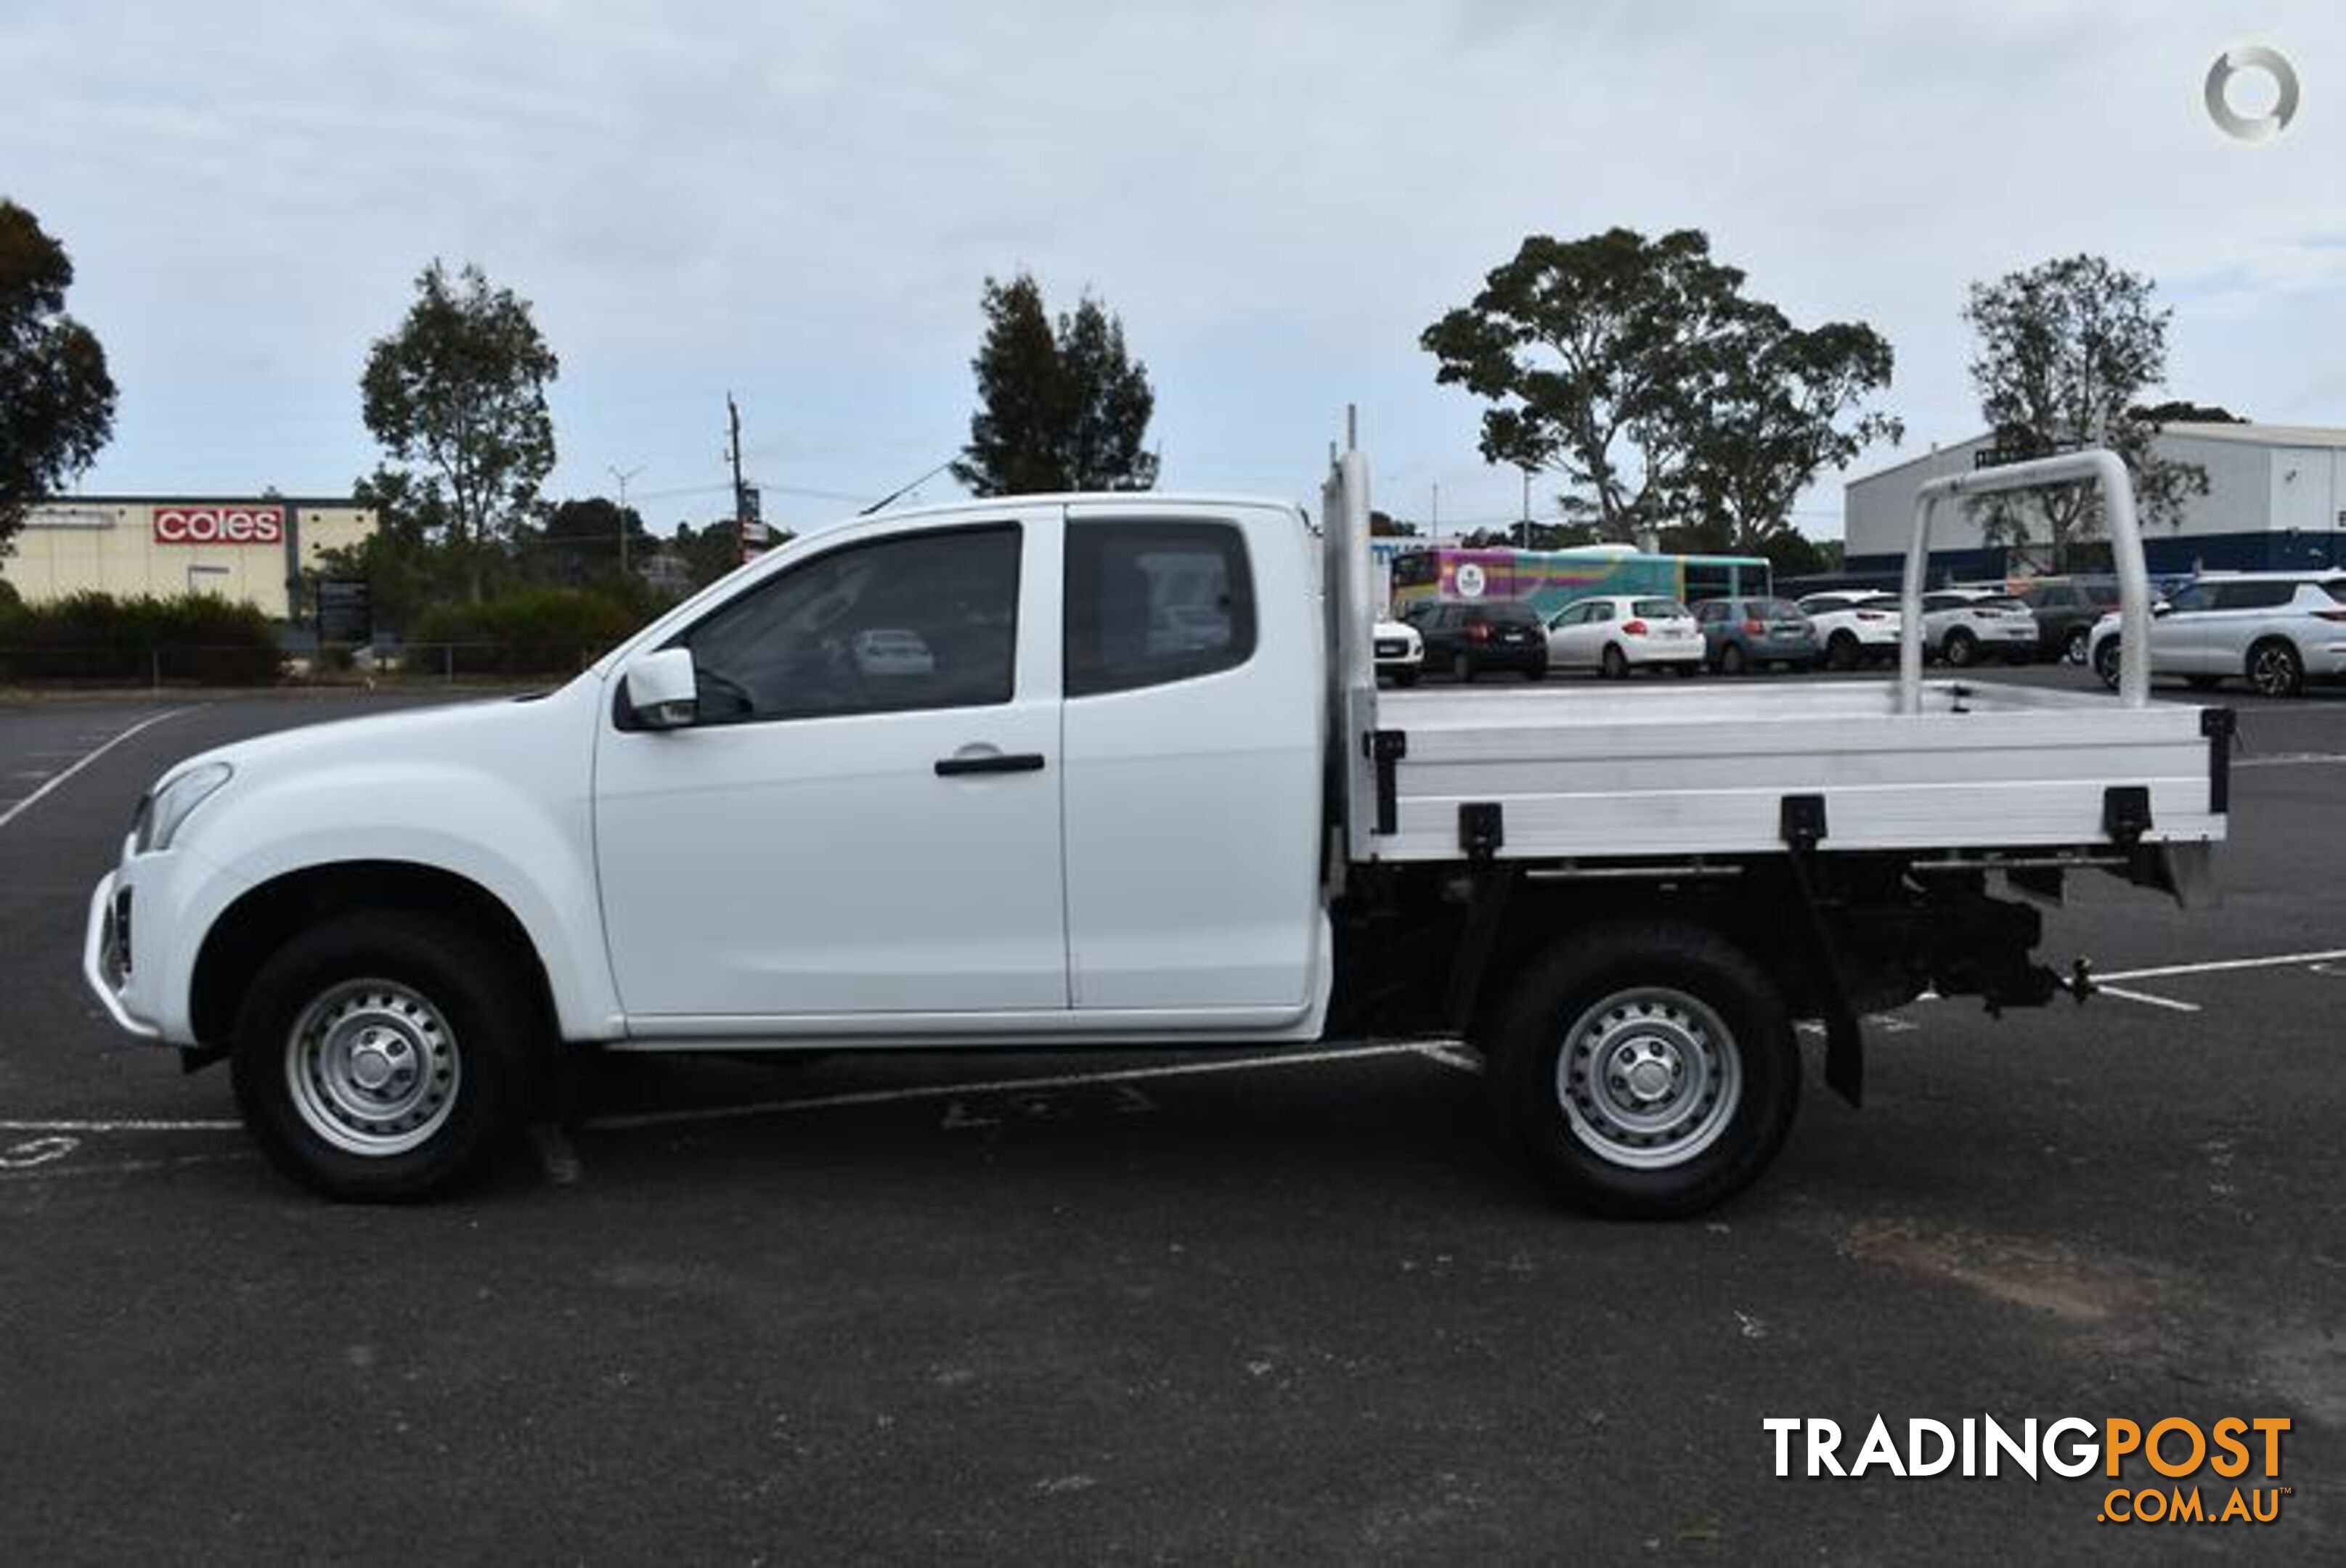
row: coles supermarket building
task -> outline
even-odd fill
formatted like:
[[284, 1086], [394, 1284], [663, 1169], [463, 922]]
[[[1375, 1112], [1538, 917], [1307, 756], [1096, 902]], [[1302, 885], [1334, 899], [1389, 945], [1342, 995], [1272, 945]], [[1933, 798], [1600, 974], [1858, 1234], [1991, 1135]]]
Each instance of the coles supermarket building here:
[[277, 497], [252, 499], [97, 495], [44, 501], [31, 507], [9, 553], [0, 556], [0, 575], [30, 604], [91, 591], [124, 597], [206, 593], [253, 606], [277, 620], [290, 618], [302, 571], [319, 569], [322, 553], [359, 544], [374, 532], [375, 514], [346, 498]]

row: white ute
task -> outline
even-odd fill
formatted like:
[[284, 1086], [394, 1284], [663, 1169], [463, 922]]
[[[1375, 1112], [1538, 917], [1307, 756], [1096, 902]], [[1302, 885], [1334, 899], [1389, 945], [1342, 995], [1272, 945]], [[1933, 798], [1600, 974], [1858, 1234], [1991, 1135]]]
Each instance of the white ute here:
[[[1605, 1212], [1665, 1217], [1703, 1210], [1753, 1180], [1787, 1136], [1802, 1071], [1795, 1020], [1823, 1020], [1827, 1082], [1858, 1097], [1861, 1013], [1933, 990], [2025, 1006], [2088, 984], [2035, 962], [2038, 915], [2003, 889], [2055, 897], [2067, 871], [2096, 868], [2185, 897], [2201, 892], [2225, 820], [2229, 713], [2145, 702], [2146, 586], [2123, 469], [2095, 453], [1953, 477], [1927, 487], [1908, 574], [1900, 679], [1889, 684], [1378, 692], [1367, 598], [1366, 463], [1349, 452], [1333, 466], [1318, 531], [1290, 505], [1168, 494], [1021, 497], [878, 516], [807, 535], [676, 608], [552, 694], [310, 728], [208, 751], [171, 768], [140, 802], [119, 863], [91, 897], [84, 970], [117, 1023], [201, 1063], [226, 1058], [251, 1134], [290, 1176], [342, 1199], [409, 1199], [443, 1192], [547, 1104], [579, 1053], [1303, 1043], [1360, 1033], [1459, 1035], [1484, 1053], [1494, 1106], [1533, 1163], [1567, 1198]], [[1944, 494], [2086, 477], [2104, 482], [2129, 629], [2120, 697], [1922, 680], [1918, 598], [1931, 505]]]

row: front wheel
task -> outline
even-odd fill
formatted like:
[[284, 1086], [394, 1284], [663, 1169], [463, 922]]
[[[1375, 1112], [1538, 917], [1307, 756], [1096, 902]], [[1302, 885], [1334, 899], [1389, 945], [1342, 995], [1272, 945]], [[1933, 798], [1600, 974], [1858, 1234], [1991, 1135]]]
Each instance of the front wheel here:
[[1629, 673], [1629, 668], [1624, 651], [1617, 645], [1607, 645], [1604, 651], [1601, 661], [1601, 674], [1607, 678], [1617, 679], [1625, 678]]
[[2249, 683], [2259, 695], [2269, 697], [2290, 697], [2298, 695], [2303, 685], [2303, 664], [2293, 645], [2275, 639], [2259, 643], [2250, 650], [2246, 668]]
[[2062, 645], [2062, 659], [2066, 664], [2081, 667], [2087, 662], [2090, 640], [2090, 628], [2081, 626], [2072, 629]]
[[1485, 1044], [1494, 1113], [1554, 1189], [1568, 1201], [1594, 1212], [1632, 1217], [1677, 1217], [1706, 1211], [1750, 1184], [1771, 1161], [1788, 1135], [1800, 1095], [1800, 1056], [1784, 1004], [1764, 972], [1741, 950], [1706, 927], [1650, 921], [1575, 935], [1555, 945], [1524, 972], [1496, 1011]]
[[348, 915], [295, 936], [261, 965], [239, 1012], [230, 1057], [234, 1090], [246, 1126], [282, 1173], [324, 1196], [352, 1202], [413, 1201], [439, 1196], [469, 1176], [495, 1145], [518, 1126], [542, 1028], [518, 982], [479, 932], [438, 916], [405, 913]]
[[2118, 639], [2113, 636], [2106, 639], [2093, 651], [2092, 661], [2096, 675], [2107, 688], [2114, 691], [2118, 688], [2120, 682], [2120, 649]]
[[1949, 632], [1944, 641], [1942, 652], [1943, 659], [1949, 666], [1958, 668], [1969, 667], [1975, 660], [1977, 653], [1976, 641], [1971, 634], [1959, 628]]

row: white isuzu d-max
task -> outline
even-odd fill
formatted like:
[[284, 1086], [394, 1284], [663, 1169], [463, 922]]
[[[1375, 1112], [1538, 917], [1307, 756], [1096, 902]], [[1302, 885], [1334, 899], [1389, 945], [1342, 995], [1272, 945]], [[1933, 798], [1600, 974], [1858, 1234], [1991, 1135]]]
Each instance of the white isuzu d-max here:
[[[437, 1194], [535, 1113], [575, 1052], [1304, 1043], [1335, 1033], [1461, 1035], [1485, 1054], [1494, 1105], [1537, 1166], [1578, 1203], [1631, 1215], [1693, 1213], [1749, 1183], [1781, 1145], [1799, 1095], [1798, 1018], [1825, 1021], [1827, 1081], [1857, 1097], [1860, 1013], [1933, 989], [2022, 1006], [2075, 988], [2033, 960], [2037, 914], [1998, 891], [2056, 896], [2065, 872], [2096, 868], [2186, 896], [2198, 890], [2225, 812], [2227, 714], [2109, 697], [1922, 681], [1913, 638], [1897, 684], [1378, 692], [1366, 594], [1366, 465], [1352, 452], [1333, 465], [1319, 526], [1290, 504], [1152, 494], [1013, 498], [865, 518], [804, 537], [679, 606], [554, 693], [309, 728], [190, 757], [157, 781], [90, 906], [84, 970], [117, 1023], [204, 1062], [226, 1058], [250, 1131], [285, 1172], [331, 1196], [375, 1200]], [[2144, 615], [2130, 506], [2114, 494], [2111, 532]]]

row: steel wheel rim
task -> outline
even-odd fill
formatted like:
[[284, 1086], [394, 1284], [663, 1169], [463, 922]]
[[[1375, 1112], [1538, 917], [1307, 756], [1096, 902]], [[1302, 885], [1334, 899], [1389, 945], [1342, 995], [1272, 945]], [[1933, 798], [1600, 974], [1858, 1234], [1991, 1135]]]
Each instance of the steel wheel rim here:
[[1556, 1093], [1576, 1140], [1608, 1163], [1630, 1169], [1655, 1170], [1682, 1166], [1712, 1146], [1724, 1133], [1739, 1105], [1743, 1076], [1740, 1054], [1731, 1033], [1714, 1010], [1691, 994], [1665, 987], [1638, 987], [1613, 993], [1584, 1011], [1566, 1032], [1556, 1069]]
[[2071, 633], [2066, 641], [2064, 648], [2064, 661], [2075, 665], [2082, 665], [2086, 662], [2089, 642], [2089, 633], [2082, 627]]
[[362, 979], [337, 983], [314, 997], [289, 1032], [283, 1067], [291, 1100], [305, 1125], [331, 1145], [357, 1156], [384, 1157], [409, 1152], [429, 1140], [453, 1114], [461, 1084], [461, 1061], [454, 1034], [441, 1012], [422, 993], [398, 981]]
[[2288, 695], [2293, 685], [2290, 654], [2277, 647], [2268, 647], [2259, 650], [2252, 666], [2251, 680], [2261, 696], [2275, 697]]

